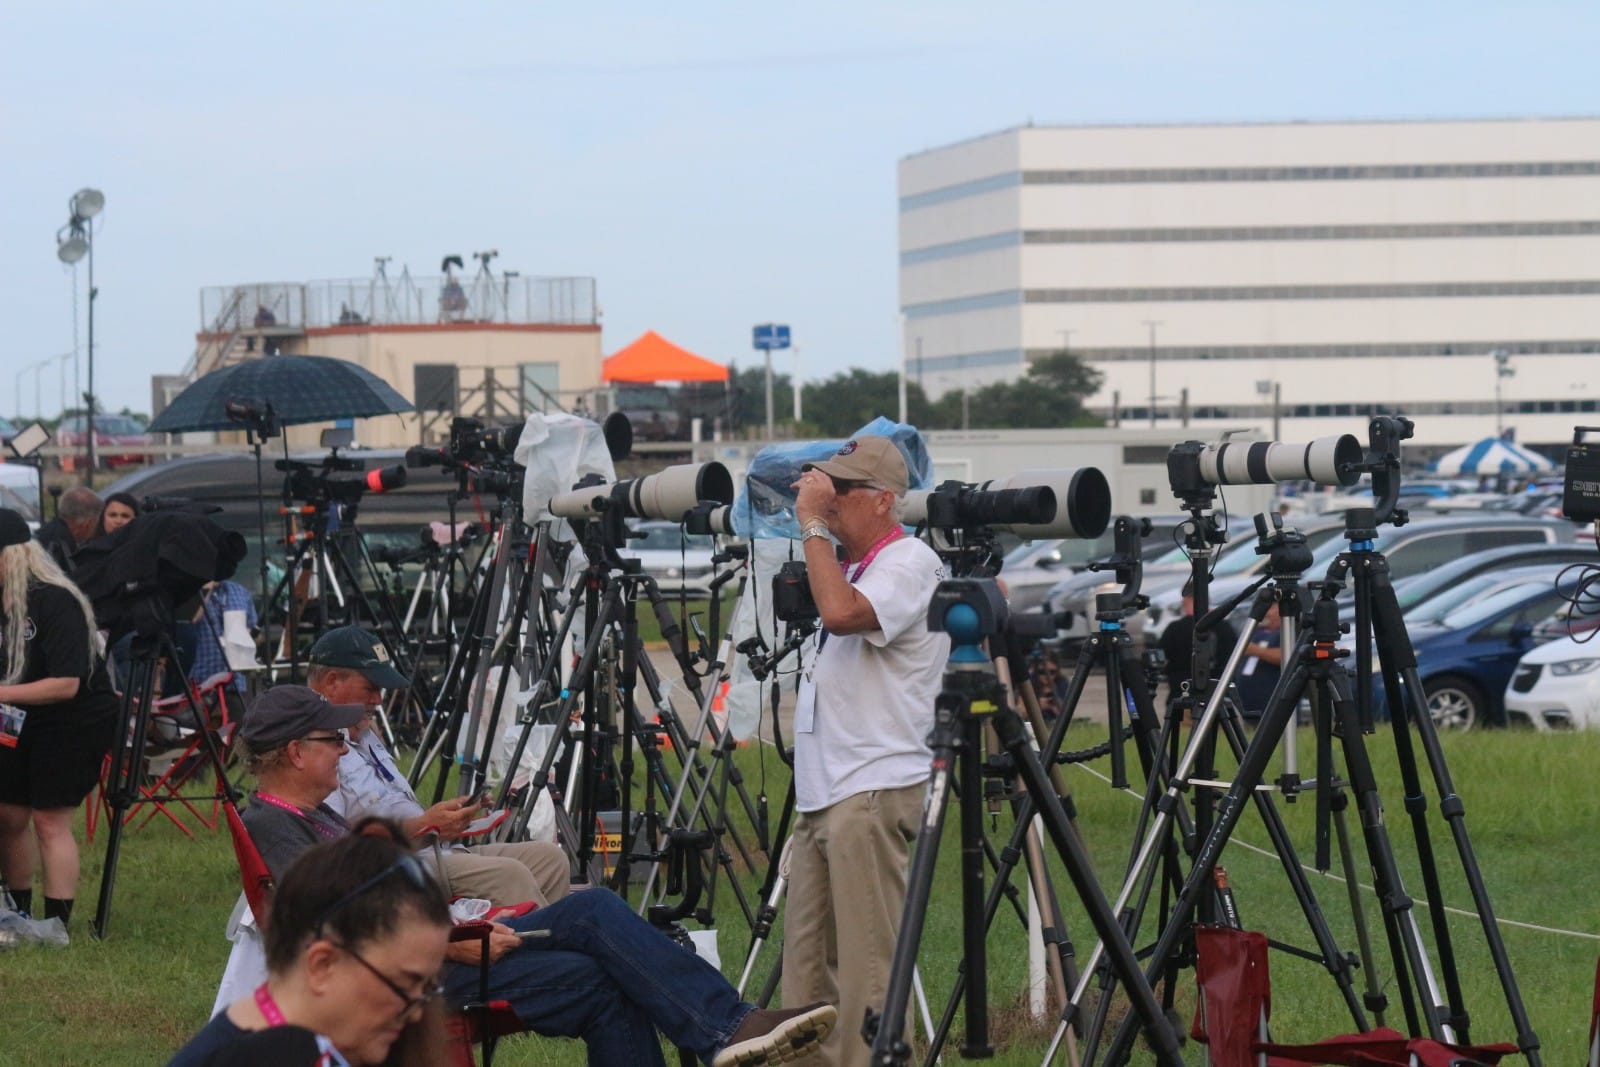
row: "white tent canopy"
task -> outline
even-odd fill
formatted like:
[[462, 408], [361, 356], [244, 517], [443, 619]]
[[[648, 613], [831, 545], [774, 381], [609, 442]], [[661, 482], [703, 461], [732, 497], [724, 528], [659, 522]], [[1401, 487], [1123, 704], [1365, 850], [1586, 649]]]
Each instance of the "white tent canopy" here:
[[1443, 475], [1525, 474], [1551, 470], [1555, 466], [1549, 459], [1508, 441], [1491, 437], [1446, 453], [1433, 463], [1431, 469]]

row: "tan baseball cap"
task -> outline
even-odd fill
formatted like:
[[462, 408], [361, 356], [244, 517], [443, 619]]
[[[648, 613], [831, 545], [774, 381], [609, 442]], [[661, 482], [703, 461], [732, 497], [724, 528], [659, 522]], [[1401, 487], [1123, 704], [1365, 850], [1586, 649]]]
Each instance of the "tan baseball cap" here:
[[889, 438], [873, 435], [862, 435], [847, 441], [830, 459], [821, 462], [804, 464], [802, 470], [816, 469], [832, 477], [848, 481], [869, 481], [890, 489], [898, 496], [904, 496], [909, 488], [907, 465], [897, 446]]

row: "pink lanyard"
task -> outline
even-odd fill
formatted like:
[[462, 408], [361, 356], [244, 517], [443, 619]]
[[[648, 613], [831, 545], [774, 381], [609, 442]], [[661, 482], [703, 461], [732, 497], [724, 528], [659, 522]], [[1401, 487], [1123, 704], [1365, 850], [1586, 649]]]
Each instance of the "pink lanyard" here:
[[268, 1026], [273, 1027], [284, 1025], [286, 1021], [285, 1017], [268, 989], [268, 985], [264, 982], [254, 991], [254, 998]]
[[903, 531], [901, 527], [895, 525], [886, 535], [873, 545], [856, 565], [854, 573], [849, 573], [849, 563], [841, 563], [841, 568], [846, 574], [851, 585], [856, 583], [880, 551], [888, 545], [903, 536]]
[[316, 833], [328, 839], [336, 839], [343, 836], [332, 828], [316, 820], [311, 819], [301, 808], [273, 795], [258, 792], [254, 794], [256, 798], [268, 804], [289, 812], [308, 822]]

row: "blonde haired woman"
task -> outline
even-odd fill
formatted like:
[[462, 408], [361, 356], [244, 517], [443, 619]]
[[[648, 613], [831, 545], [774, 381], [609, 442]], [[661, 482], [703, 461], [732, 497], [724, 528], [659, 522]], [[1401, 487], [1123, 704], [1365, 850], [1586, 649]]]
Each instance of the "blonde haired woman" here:
[[79, 854], [72, 827], [74, 811], [94, 786], [116, 730], [117, 706], [98, 647], [95, 622], [89, 602], [31, 535], [24, 518], [15, 511], [0, 508], [0, 874], [21, 912], [33, 912], [34, 867], [43, 866], [43, 918], [70, 919], [79, 873]]

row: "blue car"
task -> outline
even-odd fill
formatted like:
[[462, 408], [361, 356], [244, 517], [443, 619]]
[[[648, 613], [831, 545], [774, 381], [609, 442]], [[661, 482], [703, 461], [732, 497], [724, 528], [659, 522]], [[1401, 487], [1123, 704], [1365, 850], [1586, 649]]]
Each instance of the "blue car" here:
[[[1512, 585], [1455, 609], [1432, 624], [1409, 627], [1429, 710], [1439, 729], [1469, 729], [1479, 724], [1505, 726], [1504, 691], [1522, 656], [1535, 645], [1534, 627], [1564, 613], [1577, 582], [1571, 579], [1558, 586], [1546, 579]], [[1374, 665], [1374, 700], [1376, 709], [1386, 708]]]

